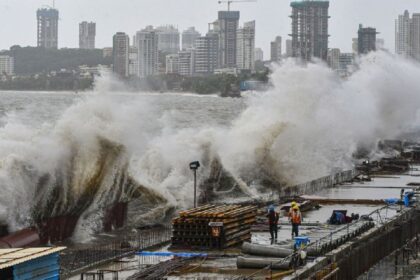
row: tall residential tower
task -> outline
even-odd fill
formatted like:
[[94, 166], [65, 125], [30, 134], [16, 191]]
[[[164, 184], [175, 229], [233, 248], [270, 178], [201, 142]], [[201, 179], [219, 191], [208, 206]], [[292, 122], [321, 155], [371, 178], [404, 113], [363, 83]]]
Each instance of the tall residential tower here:
[[158, 74], [158, 64], [159, 60], [158, 43], [158, 31], [151, 26], [149, 26], [144, 29], [136, 33], [136, 46], [138, 49], [138, 77], [142, 78]]
[[49, 48], [58, 49], [58, 24], [59, 14], [58, 10], [51, 8], [37, 9], [37, 47]]
[[82, 49], [95, 49], [95, 45], [96, 27], [96, 23], [92, 22], [88, 22], [84, 21], [79, 24], [79, 48]]
[[113, 72], [122, 77], [128, 77], [129, 73], [129, 53], [130, 49], [129, 40], [129, 36], [122, 32], [117, 32], [113, 37]]
[[239, 11], [218, 11], [218, 19], [217, 23], [219, 34], [220, 66], [223, 68], [236, 68], [237, 50], [237, 32], [239, 23], [240, 13]]
[[251, 22], [246, 22], [242, 28], [238, 29], [237, 34], [237, 55], [236, 62], [238, 70], [248, 70], [253, 71], [255, 67], [255, 21], [249, 21]]
[[320, 0], [315, 1], [309, 0], [305, 0], [303, 1], [297, 1], [291, 2], [292, 12], [291, 19], [292, 17], [292, 54], [294, 57], [298, 57], [306, 61], [310, 61], [314, 57], [326, 60], [328, 52], [328, 40], [329, 36], [328, 31], [328, 23], [329, 17], [328, 12], [329, 6], [329, 2]]
[[270, 44], [270, 61], [275, 62], [281, 61], [282, 53], [282, 38], [281, 36], [277, 36], [274, 41], [273, 40]]

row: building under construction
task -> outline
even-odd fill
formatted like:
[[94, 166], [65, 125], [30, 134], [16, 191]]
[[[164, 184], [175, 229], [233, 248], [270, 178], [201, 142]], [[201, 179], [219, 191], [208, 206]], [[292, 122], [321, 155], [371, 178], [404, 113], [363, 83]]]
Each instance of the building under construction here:
[[328, 21], [329, 17], [328, 13], [329, 3], [328, 1], [317, 1], [306, 0], [302, 1], [295, 1], [291, 3], [292, 11], [292, 34], [290, 35], [292, 38], [292, 53], [293, 57], [299, 57], [306, 61], [310, 61], [313, 57], [317, 57], [326, 60], [328, 51]]

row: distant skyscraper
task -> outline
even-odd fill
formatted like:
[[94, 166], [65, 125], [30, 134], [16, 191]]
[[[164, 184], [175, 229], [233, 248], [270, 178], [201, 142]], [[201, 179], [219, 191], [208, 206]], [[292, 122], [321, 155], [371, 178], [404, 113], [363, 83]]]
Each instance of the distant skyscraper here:
[[6, 55], [0, 55], [0, 76], [4, 75], [13, 75], [14, 73], [14, 58], [10, 56]]
[[286, 41], [286, 57], [292, 57], [293, 55], [293, 53], [292, 40], [288, 39]]
[[403, 56], [408, 57], [412, 55], [411, 32], [411, 21], [410, 16], [408, 11], [406, 10], [403, 15], [399, 15], [397, 20], [396, 18], [395, 23], [395, 53]]
[[416, 60], [420, 61], [420, 13], [416, 13], [412, 15], [412, 28], [411, 33], [412, 51], [412, 55]]
[[59, 14], [58, 10], [52, 8], [48, 9], [37, 9], [37, 47], [51, 48], [58, 49], [58, 24]]
[[237, 30], [237, 56], [236, 60], [237, 68], [241, 70], [249, 70], [253, 71], [255, 67], [255, 21], [245, 22], [243, 27]]
[[195, 49], [189, 49], [187, 50], [183, 50], [178, 53], [179, 57], [179, 74], [183, 76], [192, 76], [194, 73], [194, 65], [195, 53]]
[[340, 51], [341, 50], [337, 48], [333, 48], [329, 50], [328, 49], [327, 62], [330, 68], [334, 70], [338, 70], [339, 68]]
[[399, 15], [395, 22], [395, 52], [400, 55], [407, 57], [411, 57], [420, 61], [420, 13], [414, 13], [410, 19], [410, 13], [406, 10], [403, 15]]
[[95, 45], [96, 27], [96, 23], [92, 22], [87, 23], [89, 22], [84, 21], [79, 24], [79, 48], [82, 49], [95, 49]]
[[196, 31], [194, 27], [190, 27], [182, 33], [182, 49], [185, 50], [192, 48], [196, 47], [195, 46], [194, 44], [196, 39], [202, 35], [197, 31]]
[[281, 61], [282, 55], [282, 38], [281, 36], [277, 36], [274, 41], [273, 40], [270, 44], [270, 55], [271, 55], [270, 59], [272, 62], [276, 62]]
[[194, 73], [200, 75], [212, 74], [215, 69], [219, 68], [219, 36], [215, 33], [208, 33], [206, 36], [197, 38], [195, 43], [196, 49], [195, 47], [194, 66]]
[[167, 25], [169, 26], [161, 26], [156, 28], [156, 30], [158, 37], [158, 50], [162, 52], [170, 54], [177, 53], [180, 49], [180, 34], [178, 30], [178, 29], [171, 25]]
[[377, 33], [375, 28], [367, 27], [364, 28], [360, 23], [358, 33], [358, 53], [361, 54], [366, 54], [372, 51], [376, 51], [376, 37]]
[[219, 40], [220, 62], [222, 68], [236, 68], [237, 50], [237, 32], [239, 21], [240, 15], [240, 11], [219, 11], [217, 24], [219, 32]]
[[263, 61], [264, 59], [264, 54], [262, 49], [260, 48], [255, 48], [255, 61]]
[[130, 47], [129, 42], [129, 36], [122, 32], [117, 32], [113, 37], [113, 72], [117, 74], [122, 77], [127, 77], [129, 74], [129, 51]]
[[136, 33], [136, 38], [137, 42], [136, 45], [138, 49], [139, 69], [138, 76], [142, 78], [149, 76], [158, 74], [158, 62], [159, 58], [158, 47], [158, 32], [151, 26], [149, 26], [144, 29]]
[[309, 62], [314, 57], [320, 58], [326, 61], [328, 50], [328, 21], [329, 17], [328, 13], [329, 3], [328, 1], [311, 1], [305, 0], [303, 1], [297, 1], [291, 2], [292, 12], [291, 19], [292, 17], [292, 48], [294, 57], [298, 57]]

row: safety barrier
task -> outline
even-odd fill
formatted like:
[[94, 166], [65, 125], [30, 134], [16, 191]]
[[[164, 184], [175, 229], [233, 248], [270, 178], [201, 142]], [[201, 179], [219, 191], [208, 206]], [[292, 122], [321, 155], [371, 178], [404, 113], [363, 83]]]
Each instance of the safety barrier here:
[[296, 185], [283, 188], [279, 189], [279, 197], [296, 196], [306, 194], [306, 195], [315, 193], [323, 189], [332, 187], [337, 184], [343, 183], [351, 180], [358, 175], [358, 171], [354, 170], [349, 170], [337, 173], [332, 175], [326, 176], [304, 183]]
[[60, 256], [61, 270], [61, 277], [64, 279], [69, 276], [79, 273], [95, 266], [133, 254], [139, 250], [143, 250], [169, 242], [171, 238], [172, 230], [170, 226], [143, 230], [139, 230], [138, 232], [125, 235], [121, 239], [110, 242], [106, 242], [106, 244], [93, 245], [82, 247], [78, 247], [64, 250]]

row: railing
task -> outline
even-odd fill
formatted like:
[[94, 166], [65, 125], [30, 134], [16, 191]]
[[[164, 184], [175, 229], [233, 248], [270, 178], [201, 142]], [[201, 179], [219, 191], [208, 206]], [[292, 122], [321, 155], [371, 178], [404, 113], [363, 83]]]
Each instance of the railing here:
[[[350, 233], [350, 227], [355, 227], [359, 225], [368, 221], [374, 222], [377, 226], [381, 226], [390, 221], [394, 219], [401, 218], [401, 216], [406, 214], [406, 209], [403, 209], [401, 215], [394, 215], [393, 219], [389, 215], [391, 210], [396, 210], [399, 206], [386, 205], [382, 207], [377, 209], [366, 215], [362, 215], [366, 218], [357, 221], [353, 223], [347, 224], [338, 228], [339, 229], [332, 230], [324, 236], [323, 236], [313, 243], [309, 244], [305, 249], [309, 249], [314, 248], [316, 251], [323, 244], [325, 244], [333, 240], [338, 239], [335, 237], [343, 237], [343, 232], [348, 234]], [[292, 264], [292, 266], [295, 270], [297, 267], [297, 261], [298, 261], [300, 252], [297, 251], [277, 262], [271, 264], [265, 267], [246, 276], [241, 276], [233, 278], [235, 280], [243, 280], [254, 279], [254, 277], [258, 275], [263, 274], [267, 275], [271, 271], [272, 266], [276, 265], [280, 265], [288, 263]]]
[[172, 233], [171, 227], [162, 227], [144, 230], [141, 230], [135, 233], [128, 234], [118, 240], [114, 240], [105, 244], [94, 245], [64, 250], [60, 256], [61, 268], [61, 277], [64, 278], [81, 272], [98, 265], [120, 258], [131, 255], [140, 250], [144, 250], [170, 241]]
[[349, 170], [326, 176], [307, 182], [300, 184], [283, 188], [279, 192], [279, 196], [287, 196], [307, 194], [311, 194], [321, 190], [325, 188], [332, 187], [337, 184], [343, 183], [351, 180], [359, 174], [354, 168], [353, 170]]

